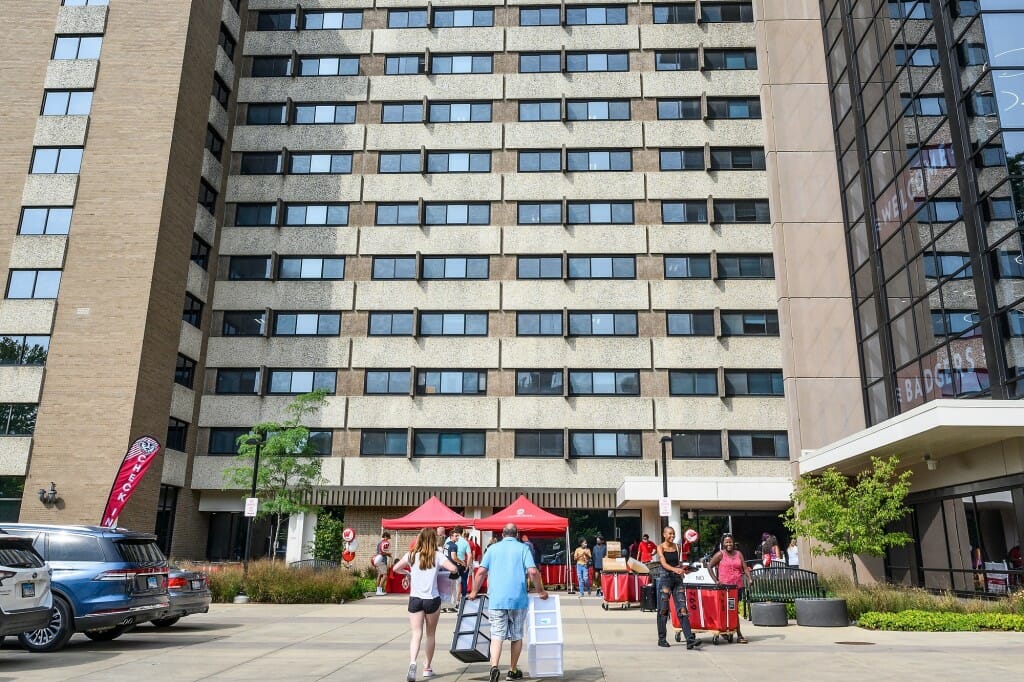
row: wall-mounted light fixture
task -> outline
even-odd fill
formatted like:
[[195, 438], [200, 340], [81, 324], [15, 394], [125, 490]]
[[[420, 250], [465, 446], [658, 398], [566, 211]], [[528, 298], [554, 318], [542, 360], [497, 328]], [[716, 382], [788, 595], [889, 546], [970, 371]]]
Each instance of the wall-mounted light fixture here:
[[933, 471], [937, 470], [938, 466], [938, 461], [932, 458], [930, 454], [924, 454], [924, 461], [928, 470]]
[[688, 520], [693, 520], [696, 518], [696, 514], [693, 510], [689, 510], [686, 515]]
[[38, 490], [38, 498], [43, 504], [48, 506], [55, 504], [58, 499], [58, 492], [54, 482], [51, 482], [48, 490], [42, 488]]

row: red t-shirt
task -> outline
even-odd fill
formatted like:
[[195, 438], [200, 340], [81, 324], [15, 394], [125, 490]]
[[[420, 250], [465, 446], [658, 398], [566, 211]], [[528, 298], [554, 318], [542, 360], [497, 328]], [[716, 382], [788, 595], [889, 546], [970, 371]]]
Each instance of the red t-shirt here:
[[653, 541], [648, 540], [640, 542], [638, 549], [638, 560], [643, 563], [650, 562], [654, 552], [657, 548], [657, 546]]

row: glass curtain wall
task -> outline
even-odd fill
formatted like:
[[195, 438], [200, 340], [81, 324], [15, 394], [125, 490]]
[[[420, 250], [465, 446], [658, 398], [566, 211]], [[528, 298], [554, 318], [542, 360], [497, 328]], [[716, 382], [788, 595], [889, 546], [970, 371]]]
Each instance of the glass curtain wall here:
[[821, 4], [865, 398], [868, 422], [874, 424], [933, 399], [971, 397], [1014, 398], [1024, 394], [1019, 379], [1024, 373], [1024, 266], [1021, 255], [1021, 179], [1024, 149], [1024, 48], [1018, 47], [1024, 26], [1024, 0], [935, 1], [822, 0]]

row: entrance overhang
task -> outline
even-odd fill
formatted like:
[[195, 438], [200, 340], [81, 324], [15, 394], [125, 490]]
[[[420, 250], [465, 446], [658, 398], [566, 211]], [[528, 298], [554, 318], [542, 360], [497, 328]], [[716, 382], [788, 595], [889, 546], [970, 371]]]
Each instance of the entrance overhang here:
[[896, 455], [904, 462], [922, 459], [926, 454], [935, 459], [1012, 438], [1024, 437], [1024, 405], [1020, 401], [980, 400], [973, 401], [944, 399], [932, 401], [819, 449], [804, 452], [798, 462], [800, 474], [817, 473], [831, 467], [847, 473], [859, 471], [869, 463], [872, 456], [881, 457]]
[[[789, 477], [670, 477], [668, 481], [669, 496], [676, 504], [703, 509], [729, 509], [733, 510], [750, 509], [784, 509], [789, 506], [793, 485]], [[617, 508], [632, 508], [656, 505], [663, 492], [663, 485], [661, 477], [626, 477], [616, 492]]]

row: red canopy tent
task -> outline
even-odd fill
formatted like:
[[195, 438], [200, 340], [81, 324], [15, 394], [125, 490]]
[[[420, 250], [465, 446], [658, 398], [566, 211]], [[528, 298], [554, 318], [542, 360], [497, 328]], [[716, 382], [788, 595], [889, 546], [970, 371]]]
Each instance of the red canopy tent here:
[[507, 523], [514, 523], [520, 531], [548, 535], [560, 535], [568, 530], [568, 519], [545, 511], [533, 503], [521, 494], [513, 503], [504, 509], [484, 519], [475, 520], [474, 527], [480, 530], [501, 531]]
[[543, 510], [521, 494], [514, 502], [504, 509], [484, 519], [476, 520], [475, 527], [479, 530], [501, 531], [507, 523], [514, 523], [519, 531], [540, 535], [553, 536], [565, 534], [566, 544], [564, 575], [559, 576], [549, 575], [545, 566], [538, 566], [546, 584], [565, 584], [571, 587], [570, 548], [568, 529], [568, 519]]
[[390, 530], [399, 530], [420, 529], [433, 526], [444, 526], [449, 529], [457, 525], [466, 526], [474, 526], [474, 519], [468, 519], [457, 513], [443, 503], [435, 496], [431, 496], [425, 503], [405, 516], [399, 518], [382, 520], [382, 528]]

